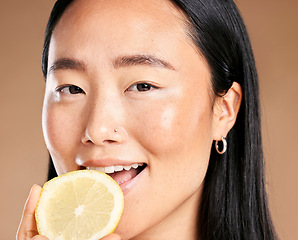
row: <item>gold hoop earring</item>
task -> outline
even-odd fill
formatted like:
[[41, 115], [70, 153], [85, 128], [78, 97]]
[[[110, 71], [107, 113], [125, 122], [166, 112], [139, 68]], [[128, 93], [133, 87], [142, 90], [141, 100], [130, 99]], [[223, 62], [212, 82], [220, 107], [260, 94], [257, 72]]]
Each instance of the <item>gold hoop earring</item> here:
[[216, 140], [215, 145], [216, 151], [220, 154], [224, 154], [226, 152], [227, 148], [227, 142], [225, 138], [223, 136], [221, 140], [222, 144], [222, 149], [220, 152], [218, 144], [219, 142], [220, 141]]

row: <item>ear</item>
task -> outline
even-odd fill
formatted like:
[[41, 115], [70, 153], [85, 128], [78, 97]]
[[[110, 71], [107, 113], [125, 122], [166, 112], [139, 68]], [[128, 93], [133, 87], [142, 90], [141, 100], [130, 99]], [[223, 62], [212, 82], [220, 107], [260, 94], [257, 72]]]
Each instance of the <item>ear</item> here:
[[214, 105], [214, 126], [213, 139], [216, 140], [221, 140], [222, 137], [226, 137], [228, 133], [235, 123], [236, 121], [237, 115], [239, 111], [242, 99], [242, 89], [240, 85], [236, 82], [233, 83], [233, 84], [226, 94], [222, 97], [218, 97]]

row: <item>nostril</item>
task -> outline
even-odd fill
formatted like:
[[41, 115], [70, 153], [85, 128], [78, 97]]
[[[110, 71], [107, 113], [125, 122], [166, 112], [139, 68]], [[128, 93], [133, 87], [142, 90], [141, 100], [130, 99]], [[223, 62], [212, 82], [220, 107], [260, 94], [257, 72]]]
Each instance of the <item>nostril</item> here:
[[108, 139], [103, 141], [106, 143], [113, 143], [118, 142], [116, 140], [112, 140]]
[[85, 143], [93, 143], [92, 140], [88, 139], [89, 140], [82, 141]]
[[79, 170], [86, 170], [86, 167], [85, 167], [81, 165], [79, 166]]

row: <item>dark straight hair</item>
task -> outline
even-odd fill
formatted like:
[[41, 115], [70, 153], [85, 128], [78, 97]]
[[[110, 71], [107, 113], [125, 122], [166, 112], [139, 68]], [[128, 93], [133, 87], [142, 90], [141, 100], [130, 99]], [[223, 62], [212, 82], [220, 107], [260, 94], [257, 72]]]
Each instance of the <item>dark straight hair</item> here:
[[[168, 0], [184, 13], [186, 19], [187, 33], [207, 61], [211, 70], [213, 91], [215, 95], [222, 96], [226, 93], [235, 81], [242, 85], [243, 97], [236, 123], [227, 136], [228, 148], [226, 152], [220, 156], [212, 146], [209, 164], [204, 183], [204, 187], [198, 212], [198, 234], [197, 239], [215, 240], [272, 240], [277, 238], [270, 215], [265, 187], [259, 101], [258, 78], [253, 54], [247, 31], [238, 9], [233, 0]], [[52, 32], [65, 10], [75, 0], [58, 0], [53, 9], [46, 30], [42, 61], [42, 68], [45, 79], [47, 76], [48, 54]], [[50, 158], [48, 179], [57, 176], [51, 159]]]

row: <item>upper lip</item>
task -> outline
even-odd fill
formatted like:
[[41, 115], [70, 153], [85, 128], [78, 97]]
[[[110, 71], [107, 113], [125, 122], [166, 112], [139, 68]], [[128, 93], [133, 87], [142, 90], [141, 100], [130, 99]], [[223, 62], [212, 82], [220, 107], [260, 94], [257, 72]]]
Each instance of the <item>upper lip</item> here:
[[81, 161], [81, 166], [86, 167], [101, 167], [118, 166], [129, 166], [136, 163], [145, 163], [143, 162], [129, 161], [116, 159], [112, 158], [105, 158], [103, 159], [92, 159], [84, 161]]

